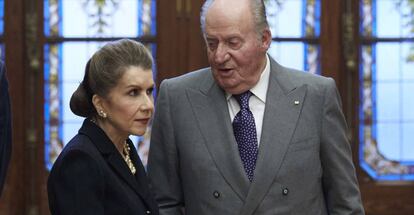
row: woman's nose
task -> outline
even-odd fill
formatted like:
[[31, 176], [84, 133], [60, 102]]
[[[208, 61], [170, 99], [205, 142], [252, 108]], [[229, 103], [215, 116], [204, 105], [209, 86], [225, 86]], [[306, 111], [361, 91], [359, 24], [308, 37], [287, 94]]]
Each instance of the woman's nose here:
[[145, 100], [141, 106], [140, 107], [141, 110], [144, 111], [148, 111], [152, 112], [154, 109], [154, 103], [152, 97], [152, 95], [145, 95]]

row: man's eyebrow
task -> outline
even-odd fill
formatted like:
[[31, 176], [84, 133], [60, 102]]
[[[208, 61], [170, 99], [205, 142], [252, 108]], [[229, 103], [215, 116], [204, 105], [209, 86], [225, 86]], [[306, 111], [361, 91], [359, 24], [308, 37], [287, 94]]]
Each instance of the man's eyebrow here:
[[204, 37], [209, 40], [216, 40], [216, 38], [211, 36], [206, 35], [208, 36]]

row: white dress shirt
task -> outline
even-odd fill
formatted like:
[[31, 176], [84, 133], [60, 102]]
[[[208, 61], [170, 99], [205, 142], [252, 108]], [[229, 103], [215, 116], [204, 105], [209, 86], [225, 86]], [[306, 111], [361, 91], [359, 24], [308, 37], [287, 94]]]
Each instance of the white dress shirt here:
[[[258, 145], [259, 147], [261, 137], [262, 129], [263, 119], [265, 108], [266, 98], [269, 81], [270, 69], [270, 61], [268, 56], [266, 54], [266, 65], [257, 84], [249, 90], [253, 93], [249, 100], [249, 107], [254, 117], [255, 121], [257, 135]], [[236, 99], [231, 95], [233, 94], [226, 93], [226, 96], [231, 122], [233, 122], [235, 115], [240, 111], [240, 107]]]

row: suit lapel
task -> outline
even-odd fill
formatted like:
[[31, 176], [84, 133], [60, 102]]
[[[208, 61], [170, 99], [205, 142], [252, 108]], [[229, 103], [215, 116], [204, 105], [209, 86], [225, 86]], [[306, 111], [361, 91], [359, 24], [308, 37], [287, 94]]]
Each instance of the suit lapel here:
[[201, 88], [201, 91], [187, 90], [187, 95], [193, 109], [199, 127], [204, 139], [205, 144], [218, 169], [225, 179], [243, 202], [247, 194], [250, 183], [244, 171], [238, 151], [236, 142], [234, 137], [227, 104], [224, 93], [214, 82], [214, 81], [210, 75], [208, 79]]
[[279, 73], [284, 70], [271, 59], [272, 64], [268, 90], [267, 95], [265, 111], [263, 119], [263, 127], [257, 162], [253, 181], [251, 185], [244, 205], [241, 211], [241, 215], [251, 215], [263, 199], [273, 182], [283, 161], [284, 156], [286, 152], [294, 131], [298, 119], [300, 114], [307, 89], [306, 85], [298, 88], [292, 85], [290, 81]]

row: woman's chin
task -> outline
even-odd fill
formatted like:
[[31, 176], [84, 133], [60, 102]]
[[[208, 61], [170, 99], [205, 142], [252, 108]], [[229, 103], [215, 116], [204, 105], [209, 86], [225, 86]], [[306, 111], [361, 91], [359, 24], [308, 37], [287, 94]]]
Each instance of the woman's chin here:
[[146, 128], [144, 129], [135, 129], [135, 130], [131, 132], [131, 135], [139, 136], [143, 136], [146, 132]]

